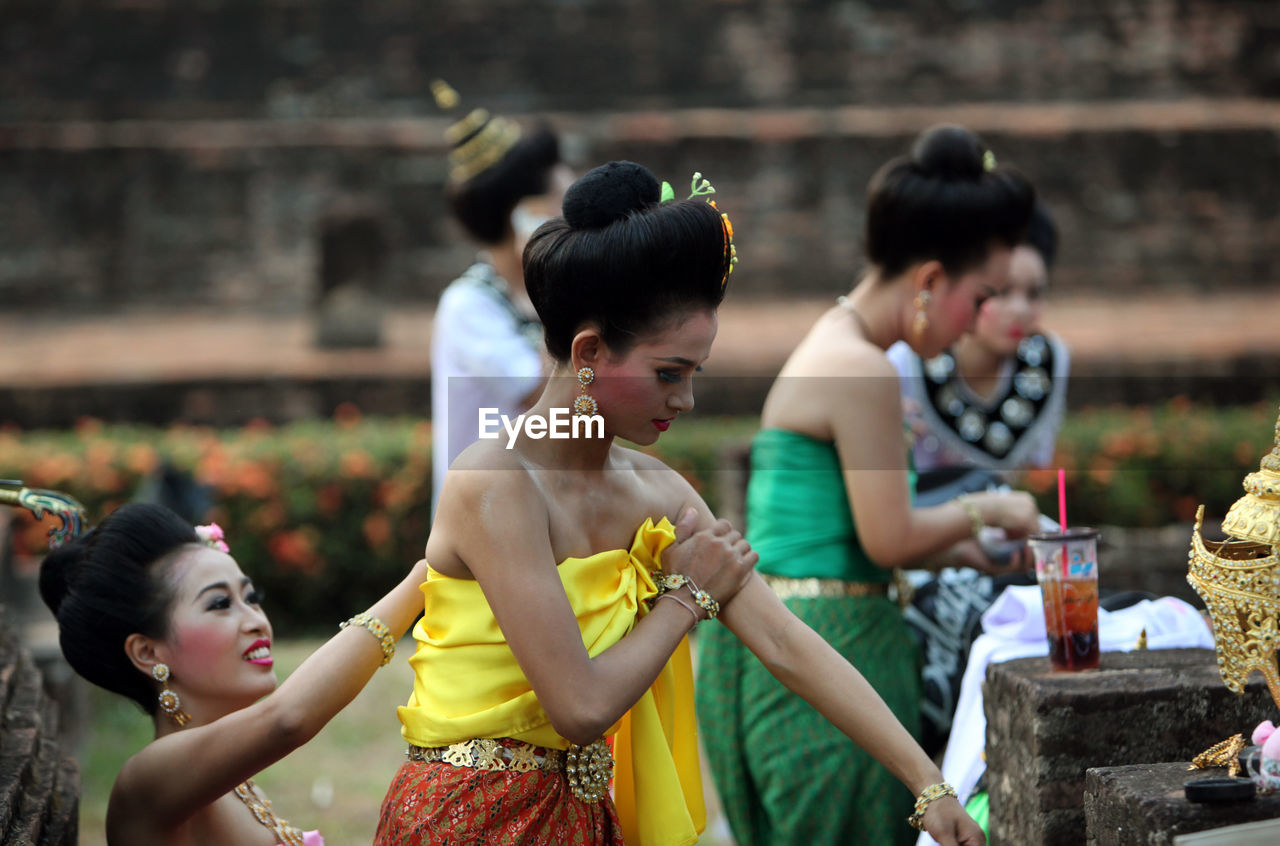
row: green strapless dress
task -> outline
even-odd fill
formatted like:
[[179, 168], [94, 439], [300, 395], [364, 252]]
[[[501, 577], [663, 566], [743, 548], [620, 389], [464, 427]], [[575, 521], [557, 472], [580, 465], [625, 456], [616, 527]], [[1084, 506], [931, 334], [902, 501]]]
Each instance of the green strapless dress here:
[[[797, 696], [784, 688], [724, 626], [707, 626], [698, 631], [699, 664], [696, 694], [698, 717], [715, 784], [738, 846], [834, 846], [847, 843], [911, 844], [917, 834], [905, 823], [914, 803], [909, 791], [889, 772]], [[858, 541], [835, 444], [782, 429], [764, 429], [753, 440], [747, 502], [747, 537], [760, 556], [758, 572], [779, 576], [879, 583], [891, 581], [891, 573], [872, 563]], [[861, 672], [912, 734], [919, 735], [919, 652], [896, 604], [884, 595], [786, 599], [788, 608], [822, 636]]]

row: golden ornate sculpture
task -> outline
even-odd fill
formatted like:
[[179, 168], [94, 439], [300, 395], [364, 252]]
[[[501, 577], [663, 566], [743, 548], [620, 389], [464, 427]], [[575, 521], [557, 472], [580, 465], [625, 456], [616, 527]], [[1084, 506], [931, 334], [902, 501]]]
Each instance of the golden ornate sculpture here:
[[0, 480], [0, 503], [26, 508], [38, 519], [42, 519], [46, 512], [61, 519], [62, 525], [49, 530], [50, 548], [54, 548], [79, 535], [84, 527], [85, 511], [82, 505], [71, 496], [57, 491], [27, 487], [19, 480]]
[[1275, 446], [1261, 461], [1259, 471], [1249, 474], [1242, 483], [1247, 494], [1233, 504], [1223, 522], [1223, 531], [1234, 537], [1280, 548], [1280, 420], [1278, 418], [1275, 433]]
[[1280, 648], [1280, 501], [1280, 419], [1276, 428], [1276, 445], [1261, 463], [1261, 469], [1245, 478], [1246, 495], [1234, 504], [1222, 526], [1229, 538], [1220, 542], [1206, 542], [1202, 536], [1203, 504], [1197, 511], [1189, 555], [1188, 581], [1204, 601], [1213, 623], [1215, 645], [1223, 682], [1233, 693], [1242, 694], [1247, 678], [1255, 669], [1263, 674], [1274, 702], [1280, 707], [1280, 668], [1277, 663], [1277, 652]]

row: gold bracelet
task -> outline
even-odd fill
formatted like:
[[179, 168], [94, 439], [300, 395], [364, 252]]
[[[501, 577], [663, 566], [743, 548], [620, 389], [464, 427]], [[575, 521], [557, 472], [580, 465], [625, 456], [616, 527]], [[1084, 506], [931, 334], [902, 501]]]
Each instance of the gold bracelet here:
[[974, 538], [978, 537], [986, 524], [979, 509], [976, 505], [970, 498], [968, 494], [961, 494], [953, 500], [962, 507], [969, 519], [971, 526], [971, 533]]
[[660, 596], [688, 585], [694, 602], [707, 613], [709, 619], [715, 619], [720, 611], [720, 604], [707, 592], [699, 588], [697, 584], [688, 576], [678, 573], [659, 573], [656, 580]]
[[923, 819], [928, 808], [932, 802], [945, 796], [958, 797], [955, 789], [945, 781], [925, 788], [916, 799], [913, 813], [908, 818], [908, 823], [918, 831], [924, 831]]
[[678, 603], [690, 612], [694, 619], [694, 624], [690, 631], [697, 626], [701, 619], [694, 607], [673, 593], [669, 592], [658, 595], [657, 599], [668, 598]]
[[717, 616], [720, 610], [720, 604], [707, 592], [698, 587], [692, 580], [685, 577], [690, 589], [695, 603], [702, 609], [707, 612], [708, 618], [714, 620]]
[[354, 616], [340, 624], [340, 630], [352, 625], [365, 627], [373, 636], [379, 640], [383, 655], [383, 659], [380, 666], [384, 666], [391, 661], [395, 653], [396, 645], [388, 627], [379, 618], [365, 612]]
[[657, 572], [655, 581], [660, 595], [666, 594], [667, 592], [675, 590], [691, 582], [683, 574], [675, 573]]

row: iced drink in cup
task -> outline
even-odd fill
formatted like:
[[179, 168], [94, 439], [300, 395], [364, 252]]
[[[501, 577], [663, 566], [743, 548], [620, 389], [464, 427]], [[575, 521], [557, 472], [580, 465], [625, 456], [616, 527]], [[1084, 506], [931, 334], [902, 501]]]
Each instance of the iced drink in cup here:
[[1037, 577], [1042, 593], [1051, 664], [1055, 670], [1077, 670], [1097, 668], [1099, 664], [1098, 601], [1097, 529], [1077, 528], [1062, 532], [1035, 534], [1028, 538], [1033, 552]]

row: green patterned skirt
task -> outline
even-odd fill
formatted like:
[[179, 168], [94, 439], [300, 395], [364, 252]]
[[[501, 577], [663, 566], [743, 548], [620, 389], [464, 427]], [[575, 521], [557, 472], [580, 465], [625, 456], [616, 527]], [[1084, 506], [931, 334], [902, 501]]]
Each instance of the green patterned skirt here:
[[[888, 771], [796, 695], [789, 692], [724, 626], [705, 626], [699, 633], [699, 666], [696, 690], [698, 719], [716, 787], [738, 846], [836, 846], [840, 844], [912, 844], [918, 834], [905, 822], [915, 802], [909, 791]], [[904, 725], [918, 738], [920, 687], [918, 650], [896, 604], [883, 597], [788, 599], [785, 604], [856, 667]]]

